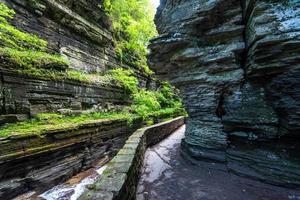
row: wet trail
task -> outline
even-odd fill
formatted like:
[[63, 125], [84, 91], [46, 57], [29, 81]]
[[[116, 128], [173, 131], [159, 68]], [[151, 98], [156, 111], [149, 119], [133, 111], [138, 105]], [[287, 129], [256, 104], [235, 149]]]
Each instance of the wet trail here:
[[211, 162], [197, 162], [197, 165], [187, 159], [182, 154], [180, 150], [180, 142], [184, 136], [185, 126], [183, 126], [162, 142], [148, 149], [146, 153], [141, 178], [138, 187], [137, 196], [137, 200], [223, 200], [300, 200], [300, 191], [283, 188], [267, 184], [257, 181], [237, 176], [228, 172], [225, 165]]

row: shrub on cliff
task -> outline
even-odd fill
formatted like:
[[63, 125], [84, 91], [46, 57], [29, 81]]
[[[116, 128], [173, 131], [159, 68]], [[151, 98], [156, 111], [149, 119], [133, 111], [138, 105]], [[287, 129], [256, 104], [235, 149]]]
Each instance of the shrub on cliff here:
[[155, 12], [154, 8], [150, 4], [149, 0], [105, 0], [104, 3], [105, 10], [108, 12], [113, 22], [114, 35], [116, 42], [116, 48], [117, 54], [121, 60], [128, 64], [135, 66], [141, 69], [147, 73], [152, 73], [149, 67], [148, 69], [146, 56], [148, 52], [147, 47], [149, 40], [157, 35], [157, 32], [153, 20]]
[[[180, 99], [177, 94], [175, 87], [173, 87], [167, 82], [161, 82], [161, 87], [157, 91], [149, 90], [143, 88], [139, 88], [138, 84], [138, 80], [135, 76], [133, 71], [129, 69], [118, 68], [111, 70], [108, 74], [112, 76], [112, 77], [119, 85], [124, 87], [131, 95], [132, 105], [130, 107], [132, 111], [140, 116], [144, 119], [146, 119], [152, 116], [156, 117], [161, 114], [165, 115], [172, 114], [171, 112], [179, 114], [186, 115], [186, 113], [183, 107]], [[170, 109], [167, 111], [164, 109]]]
[[139, 89], [138, 86], [138, 80], [135, 76], [133, 71], [129, 69], [117, 68], [116, 69], [110, 70], [108, 73], [108, 75], [112, 76], [112, 80], [113, 78], [117, 83], [119, 86], [123, 86], [125, 90], [131, 93], [137, 93]]

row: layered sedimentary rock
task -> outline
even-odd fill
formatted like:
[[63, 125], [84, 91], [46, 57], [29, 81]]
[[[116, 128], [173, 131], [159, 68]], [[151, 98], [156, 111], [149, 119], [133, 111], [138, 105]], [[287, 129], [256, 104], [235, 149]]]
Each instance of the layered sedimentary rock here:
[[[103, 8], [103, 1], [93, 0], [82, 0], [80, 1], [68, 0], [0, 0], [16, 11], [16, 15], [12, 22], [15, 26], [24, 31], [36, 34], [41, 38], [48, 41], [48, 51], [55, 52], [64, 55], [70, 62], [70, 68], [84, 73], [101, 73], [111, 69], [123, 66], [128, 68], [118, 60], [114, 49], [111, 22]], [[23, 120], [35, 114], [43, 112], [55, 112], [60, 109], [86, 110], [103, 103], [108, 103], [120, 105], [127, 104], [128, 99], [122, 88], [108, 84], [104, 85], [98, 84], [88, 84], [77, 81], [60, 81], [42, 80], [36, 77], [30, 77], [8, 71], [4, 66], [0, 65], [0, 125], [6, 122], [13, 122]], [[155, 87], [155, 82], [148, 77], [144, 75], [137, 69], [133, 68], [140, 80], [141, 87]]]
[[[73, 124], [73, 128], [64, 128], [48, 131], [44, 130], [41, 135], [33, 134], [21, 134], [17, 135], [13, 133], [9, 136], [1, 136], [0, 141], [0, 199], [11, 199], [18, 195], [31, 190], [42, 191], [64, 181], [79, 172], [91, 167], [101, 159], [109, 160], [124, 144], [130, 134], [143, 124], [140, 119], [134, 119], [131, 127], [125, 118], [121, 120], [93, 120], [81, 125]], [[110, 69], [119, 67], [130, 68], [117, 60], [113, 42], [110, 18], [104, 13], [102, 0], [0, 0], [16, 11], [15, 18], [10, 20], [18, 29], [35, 34], [48, 42], [48, 51], [65, 56], [70, 62], [69, 68], [82, 74], [102, 73]], [[8, 69], [4, 62], [0, 62], [0, 129], [7, 124], [25, 120], [40, 113], [60, 113], [64, 115], [87, 113], [91, 111], [116, 111], [114, 108], [119, 108], [130, 103], [128, 96], [124, 89], [110, 82], [104, 83], [83, 82], [75, 78], [71, 80], [47, 79], [40, 76], [28, 75]], [[131, 67], [136, 73], [142, 87], [156, 87], [154, 81], [135, 68]], [[100, 109], [106, 106], [114, 109], [107, 108]]]
[[40, 135], [27, 135], [11, 136], [0, 140], [0, 199], [10, 199], [18, 195], [32, 190], [39, 191], [43, 191], [52, 187], [66, 180], [81, 171], [89, 168], [101, 160], [105, 163], [114, 156], [117, 152], [124, 144], [130, 134], [142, 124], [140, 119], [134, 119], [132, 126], [129, 126], [126, 119], [124, 120], [100, 120], [76, 127], [68, 129], [50, 131]]
[[75, 110], [84, 110], [89, 109], [96, 105], [109, 102], [115, 104], [124, 104], [128, 103], [128, 97], [122, 88], [111, 86], [92, 85], [74, 81], [50, 81], [40, 80], [33, 77], [22, 76], [8, 71], [2, 70], [2, 81], [0, 87], [1, 92], [0, 96], [2, 100], [0, 104], [1, 107], [0, 124], [7, 122], [12, 122], [18, 118], [25, 118], [29, 115], [33, 116], [33, 115], [44, 112], [51, 112], [67, 108]]
[[177, 1], [173, 0], [161, 1], [156, 17], [156, 22], [160, 36], [151, 41], [150, 49], [149, 64], [160, 77], [168, 79], [181, 90], [181, 94], [190, 117], [187, 126], [186, 138], [183, 143], [184, 149], [194, 157], [219, 161], [227, 163], [231, 171], [277, 184], [282, 184], [300, 187], [300, 160], [296, 153], [299, 148], [300, 108], [299, 74], [300, 68], [300, 1], [234, 0], [202, 0], [198, 1], [190, 0]]
[[105, 14], [103, 10], [101, 1], [92, 0], [88, 1], [58, 0], [60, 1], [50, 0], [27, 0], [23, 1], [17, 0], [5, 0], [5, 2], [16, 11], [17, 15], [13, 21], [16, 26], [28, 32], [31, 32], [37, 34], [42, 38], [47, 40], [49, 44], [49, 49], [56, 52], [60, 52], [68, 57], [71, 62], [71, 68], [78, 69], [88, 72], [102, 72], [109, 67], [118, 65], [115, 54], [113, 50], [112, 39], [112, 33], [110, 30], [110, 24], [109, 19]]

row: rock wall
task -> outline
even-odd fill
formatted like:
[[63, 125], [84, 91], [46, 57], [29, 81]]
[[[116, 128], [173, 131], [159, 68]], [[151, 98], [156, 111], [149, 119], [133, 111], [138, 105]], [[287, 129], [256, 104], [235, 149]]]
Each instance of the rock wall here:
[[29, 117], [39, 113], [56, 111], [61, 109], [84, 110], [90, 109], [94, 106], [100, 104], [108, 103], [120, 105], [129, 103], [129, 99], [124, 90], [116, 86], [106, 86], [87, 84], [74, 81], [50, 81], [40, 80], [33, 77], [23, 76], [8, 71], [2, 70], [0, 73], [2, 80], [0, 83], [0, 106], [0, 125], [9, 122], [21, 121]]
[[110, 29], [110, 20], [105, 14], [102, 8], [102, 1], [96, 0], [81, 0], [79, 1], [69, 0], [1, 0], [7, 3], [10, 7], [14, 9], [17, 13], [13, 21], [13, 24], [25, 31], [34, 33], [38, 35], [42, 38], [48, 41], [50, 50], [64, 54], [71, 62], [71, 68], [81, 70], [87, 72], [102, 72], [111, 67], [118, 66], [115, 53], [113, 48], [112, 37], [112, 33]]
[[300, 1], [296, 0], [277, 1], [273, 0], [162, 0], [156, 16], [156, 23], [160, 35], [151, 41], [149, 63], [152, 69], [161, 77], [169, 80], [181, 90], [181, 94], [190, 117], [187, 126], [186, 138], [183, 143], [183, 147], [191, 156], [201, 159], [207, 159], [226, 163], [230, 171], [276, 184], [300, 187], [300, 162], [298, 153], [300, 146], [299, 134], [300, 124], [300, 64]]
[[[12, 22], [16, 27], [22, 30], [36, 34], [43, 39], [48, 40], [48, 47], [49, 51], [59, 53], [67, 57], [70, 62], [70, 68], [76, 70], [86, 73], [106, 72], [109, 69], [116, 68], [121, 66], [129, 68], [130, 67], [120, 63], [117, 58], [114, 48], [111, 26], [111, 21], [103, 9], [102, 0], [9, 0], [0, 0], [16, 11], [16, 15]], [[89, 109], [96, 105], [107, 103], [122, 105], [128, 103], [128, 97], [122, 89], [112, 85], [87, 84], [77, 81], [46, 81], [33, 77], [23, 76], [6, 70], [0, 67], [0, 125], [7, 122], [13, 122], [23, 120], [35, 114], [43, 112], [54, 112], [60, 109], [67, 109], [82, 110]], [[133, 68], [140, 80], [141, 87], [155, 87], [155, 81], [153, 81], [138, 70]]]
[[64, 181], [78, 173], [91, 167], [102, 159], [107, 161], [113, 157], [117, 152], [124, 145], [130, 134], [142, 125], [142, 119], [134, 119], [132, 126], [129, 126], [126, 119], [121, 120], [101, 120], [75, 127], [71, 129], [50, 131], [41, 135], [26, 135], [12, 136], [0, 139], [0, 199], [4, 200], [13, 198], [18, 195], [34, 190], [40, 192], [44, 191]]

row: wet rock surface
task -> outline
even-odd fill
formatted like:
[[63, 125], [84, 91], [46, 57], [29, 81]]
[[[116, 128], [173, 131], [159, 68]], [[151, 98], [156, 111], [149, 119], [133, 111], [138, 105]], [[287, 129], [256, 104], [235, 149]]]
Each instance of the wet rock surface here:
[[[289, 147], [299, 146], [300, 110], [299, 72], [300, 44], [299, 31], [300, 13], [300, 2], [296, 0], [277, 1], [267, 0], [216, 0], [184, 1], [166, 0], [161, 2], [156, 17], [159, 36], [151, 41], [149, 61], [150, 66], [161, 77], [169, 80], [178, 87], [190, 117], [187, 123], [186, 137], [183, 141], [183, 148], [189, 155], [195, 158], [224, 162], [235, 172], [263, 180], [285, 185], [281, 180], [288, 180], [290, 185], [299, 185], [299, 175], [300, 163], [295, 154], [297, 150]], [[266, 151], [276, 153], [278, 162], [274, 162], [268, 158]], [[236, 145], [240, 147], [253, 145], [253, 148], [239, 148], [232, 150]], [[241, 170], [240, 166], [249, 166], [248, 171]], [[291, 161], [295, 167], [292, 171], [288, 166]], [[236, 160], [240, 162], [238, 166], [234, 164]], [[263, 160], [263, 164], [259, 164], [259, 160]], [[274, 172], [274, 168], [282, 169]], [[275, 150], [272, 145], [280, 148]], [[255, 146], [260, 146], [258, 152]], [[239, 138], [237, 145], [235, 138]]]
[[291, 200], [296, 200], [300, 198], [300, 191], [269, 185], [258, 181], [252, 180], [238, 176], [229, 172], [228, 167], [224, 164], [212, 162], [197, 161], [191, 158], [186, 155], [182, 155], [181, 147], [181, 140], [184, 136], [185, 127], [183, 126], [163, 141], [147, 150], [145, 155], [144, 166], [138, 187], [137, 196], [138, 200], [172, 199], [181, 200], [185, 199], [198, 200], [219, 200], [223, 199], [234, 200]]

